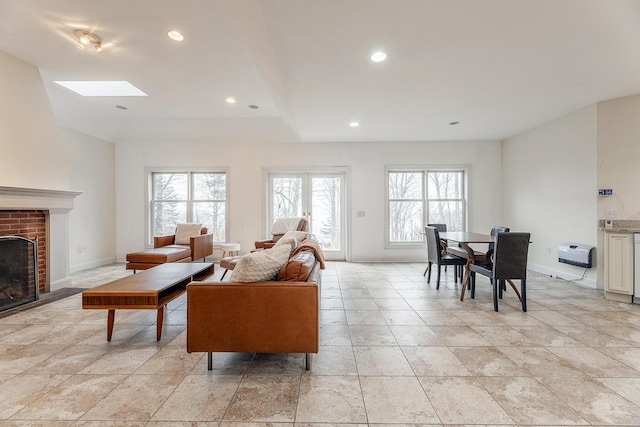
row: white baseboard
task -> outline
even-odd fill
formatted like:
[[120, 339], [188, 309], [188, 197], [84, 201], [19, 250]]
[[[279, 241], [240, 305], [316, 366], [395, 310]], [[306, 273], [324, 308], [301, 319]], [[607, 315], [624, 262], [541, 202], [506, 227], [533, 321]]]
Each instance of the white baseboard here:
[[581, 276], [577, 275], [564, 271], [553, 269], [544, 266], [528, 263], [528, 269], [539, 273], [563, 279], [580, 286], [593, 289], [602, 289], [602, 287], [599, 287], [596, 280], [586, 277], [581, 280]]
[[68, 275], [67, 277], [51, 282], [49, 292], [51, 292], [67, 287], [69, 287], [71, 283], [71, 279]]
[[115, 263], [116, 261], [115, 257], [106, 258], [72, 266], [69, 267], [70, 273], [74, 273], [76, 272], [111, 264]]

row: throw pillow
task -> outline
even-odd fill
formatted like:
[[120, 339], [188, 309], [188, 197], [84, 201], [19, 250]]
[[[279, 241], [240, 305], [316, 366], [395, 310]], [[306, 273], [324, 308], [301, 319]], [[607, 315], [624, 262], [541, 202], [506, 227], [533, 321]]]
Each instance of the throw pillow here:
[[254, 282], [275, 280], [281, 267], [288, 261], [291, 250], [291, 246], [287, 245], [280, 245], [280, 246], [243, 255], [238, 261], [229, 279], [233, 282]]
[[202, 224], [188, 223], [179, 223], [176, 227], [175, 239], [174, 244], [189, 245], [190, 243], [190, 238], [200, 235], [202, 227]]
[[285, 244], [287, 244], [291, 246], [292, 250], [296, 248], [298, 245], [298, 240], [293, 236], [284, 236], [278, 240], [274, 245], [274, 247], [279, 246]]

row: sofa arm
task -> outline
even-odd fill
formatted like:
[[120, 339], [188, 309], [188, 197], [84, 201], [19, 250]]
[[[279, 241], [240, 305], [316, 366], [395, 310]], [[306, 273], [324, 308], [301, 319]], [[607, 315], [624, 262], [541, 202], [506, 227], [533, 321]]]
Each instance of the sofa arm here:
[[192, 262], [200, 259], [204, 259], [205, 257], [213, 254], [213, 234], [201, 234], [201, 235], [190, 238], [190, 244]]
[[158, 236], [154, 237], [154, 248], [157, 248], [166, 246], [171, 245], [174, 243], [175, 239], [175, 235], [168, 235], [164, 236]]
[[187, 352], [239, 352], [262, 353], [318, 353], [319, 319], [319, 285], [315, 282], [279, 282], [272, 281], [247, 283], [227, 282], [191, 282], [187, 287]]

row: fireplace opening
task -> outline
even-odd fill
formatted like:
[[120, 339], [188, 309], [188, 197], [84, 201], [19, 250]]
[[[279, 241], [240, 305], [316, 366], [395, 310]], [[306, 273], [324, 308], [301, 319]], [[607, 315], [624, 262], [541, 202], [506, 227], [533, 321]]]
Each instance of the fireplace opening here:
[[19, 236], [0, 236], [0, 311], [7, 310], [17, 306], [37, 300], [39, 296], [38, 281], [38, 256], [37, 251], [38, 239], [32, 240]]

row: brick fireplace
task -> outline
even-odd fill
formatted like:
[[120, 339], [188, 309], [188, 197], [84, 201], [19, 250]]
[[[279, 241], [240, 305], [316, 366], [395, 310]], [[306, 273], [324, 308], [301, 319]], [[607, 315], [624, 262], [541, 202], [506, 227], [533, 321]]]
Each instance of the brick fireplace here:
[[33, 240], [38, 239], [38, 246], [37, 250], [38, 260], [38, 273], [39, 293], [45, 292], [46, 278], [46, 253], [47, 231], [47, 222], [48, 212], [41, 210], [11, 210], [13, 211], [0, 210], [0, 236], [18, 236]]
[[82, 193], [69, 191], [0, 186], [0, 235], [14, 235], [31, 239], [38, 237], [38, 272], [40, 293], [45, 293], [65, 287], [70, 284], [69, 269], [69, 236], [68, 213], [73, 207], [73, 199]]

